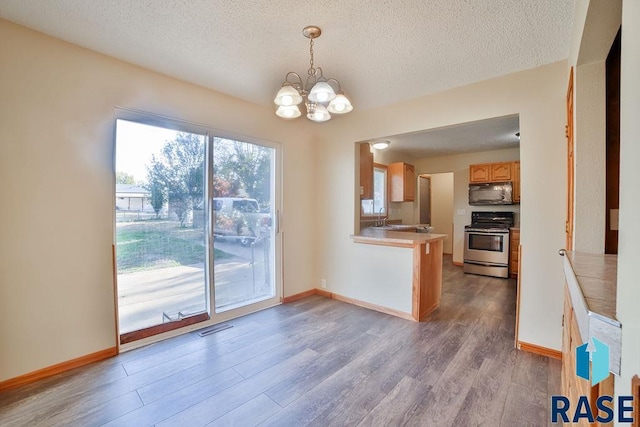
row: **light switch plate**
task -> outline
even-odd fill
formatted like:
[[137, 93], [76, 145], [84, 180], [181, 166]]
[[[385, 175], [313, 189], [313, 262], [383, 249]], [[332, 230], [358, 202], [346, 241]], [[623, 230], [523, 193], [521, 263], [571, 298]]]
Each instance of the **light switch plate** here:
[[457, 215], [460, 216], [462, 216], [466, 215], [466, 210], [464, 209], [458, 209], [457, 211]]

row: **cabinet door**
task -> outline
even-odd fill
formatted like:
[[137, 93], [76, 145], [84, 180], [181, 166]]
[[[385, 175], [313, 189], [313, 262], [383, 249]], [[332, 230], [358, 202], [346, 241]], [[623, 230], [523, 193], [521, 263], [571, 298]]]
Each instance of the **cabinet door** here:
[[360, 143], [360, 197], [362, 200], [369, 199], [373, 199], [373, 154], [371, 152], [369, 143]]
[[502, 163], [493, 163], [489, 166], [491, 166], [490, 176], [491, 174], [491, 181], [512, 181], [512, 162], [504, 162]]
[[510, 274], [512, 278], [517, 278], [518, 272], [518, 267], [519, 259], [518, 261], [519, 252], [520, 234], [519, 230], [511, 230], [510, 233]]
[[513, 200], [516, 204], [520, 202], [520, 163], [520, 161], [513, 162], [512, 174], [513, 186]]
[[414, 166], [403, 162], [390, 163], [388, 167], [389, 184], [390, 202], [397, 202], [414, 201], [415, 197]]
[[415, 175], [414, 166], [410, 164], [404, 163], [404, 175], [403, 179], [404, 183], [404, 201], [415, 201]]
[[480, 183], [489, 182], [491, 178], [491, 172], [490, 174], [491, 169], [490, 164], [479, 164], [475, 165], [470, 165], [470, 183]]

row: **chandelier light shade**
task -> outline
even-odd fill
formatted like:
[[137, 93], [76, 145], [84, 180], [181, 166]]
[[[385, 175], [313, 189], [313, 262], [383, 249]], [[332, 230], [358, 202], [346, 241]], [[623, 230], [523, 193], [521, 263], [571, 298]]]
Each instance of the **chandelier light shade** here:
[[286, 107], [291, 106], [297, 105], [302, 101], [302, 97], [299, 93], [294, 87], [289, 84], [283, 84], [282, 88], [278, 92], [274, 101], [277, 105]]
[[332, 100], [327, 108], [329, 112], [336, 114], [344, 114], [349, 112], [353, 110], [353, 108], [350, 102], [344, 94], [340, 93]]
[[293, 119], [299, 117], [301, 114], [301, 112], [297, 105], [288, 105], [286, 106], [279, 106], [276, 111], [276, 114], [280, 117], [286, 119]]
[[335, 78], [324, 78], [322, 68], [314, 66], [314, 39], [321, 35], [321, 28], [314, 26], [308, 26], [303, 29], [303, 35], [310, 39], [310, 67], [307, 72], [306, 82], [303, 81], [299, 74], [292, 72], [287, 73], [280, 89], [273, 101], [278, 107], [275, 114], [284, 119], [293, 119], [299, 117], [302, 113], [298, 105], [304, 103], [306, 111], [306, 117], [315, 122], [324, 122], [331, 119], [331, 114], [346, 114], [353, 110], [352, 104], [342, 91], [340, 84]]

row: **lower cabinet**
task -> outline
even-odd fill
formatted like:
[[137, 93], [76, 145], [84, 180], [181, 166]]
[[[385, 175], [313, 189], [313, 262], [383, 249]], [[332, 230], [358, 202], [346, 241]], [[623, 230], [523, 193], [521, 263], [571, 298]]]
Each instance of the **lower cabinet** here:
[[510, 247], [509, 264], [510, 276], [517, 279], [519, 267], [519, 257], [520, 235], [520, 229], [510, 228]]
[[[592, 387], [590, 382], [581, 378], [576, 375], [576, 348], [584, 343], [579, 330], [577, 322], [575, 318], [568, 289], [565, 283], [563, 321], [562, 364], [562, 374], [561, 381], [562, 395], [568, 397], [571, 403], [569, 414], [573, 414], [573, 411], [577, 406], [580, 396], [587, 396], [594, 419], [598, 414], [596, 403], [598, 397], [603, 395], [614, 396], [614, 375], [611, 373], [607, 379]], [[607, 424], [597, 423], [589, 423], [584, 417], [576, 424], [569, 423], [569, 425], [589, 426], [594, 425], [614, 425], [611, 423]]]

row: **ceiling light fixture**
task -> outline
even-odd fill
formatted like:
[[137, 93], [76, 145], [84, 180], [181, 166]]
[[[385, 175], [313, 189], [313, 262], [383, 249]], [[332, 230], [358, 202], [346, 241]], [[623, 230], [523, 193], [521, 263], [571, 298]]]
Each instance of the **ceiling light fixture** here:
[[390, 141], [388, 140], [380, 140], [376, 141], [372, 141], [371, 144], [372, 147], [379, 150], [383, 150], [389, 147], [390, 143]]
[[[322, 68], [314, 66], [314, 39], [321, 35], [321, 28], [314, 26], [307, 26], [302, 31], [304, 36], [310, 39], [310, 66], [307, 72], [306, 84], [304, 83], [300, 75], [294, 72], [288, 72], [282, 85], [273, 102], [278, 106], [275, 114], [284, 119], [293, 119], [298, 117], [302, 114], [298, 105], [304, 101], [308, 119], [317, 122], [323, 122], [331, 119], [331, 113], [338, 114], [345, 114], [353, 110], [351, 103], [342, 91], [340, 84], [335, 78], [324, 78]], [[333, 83], [337, 88], [337, 93], [332, 85]]]

